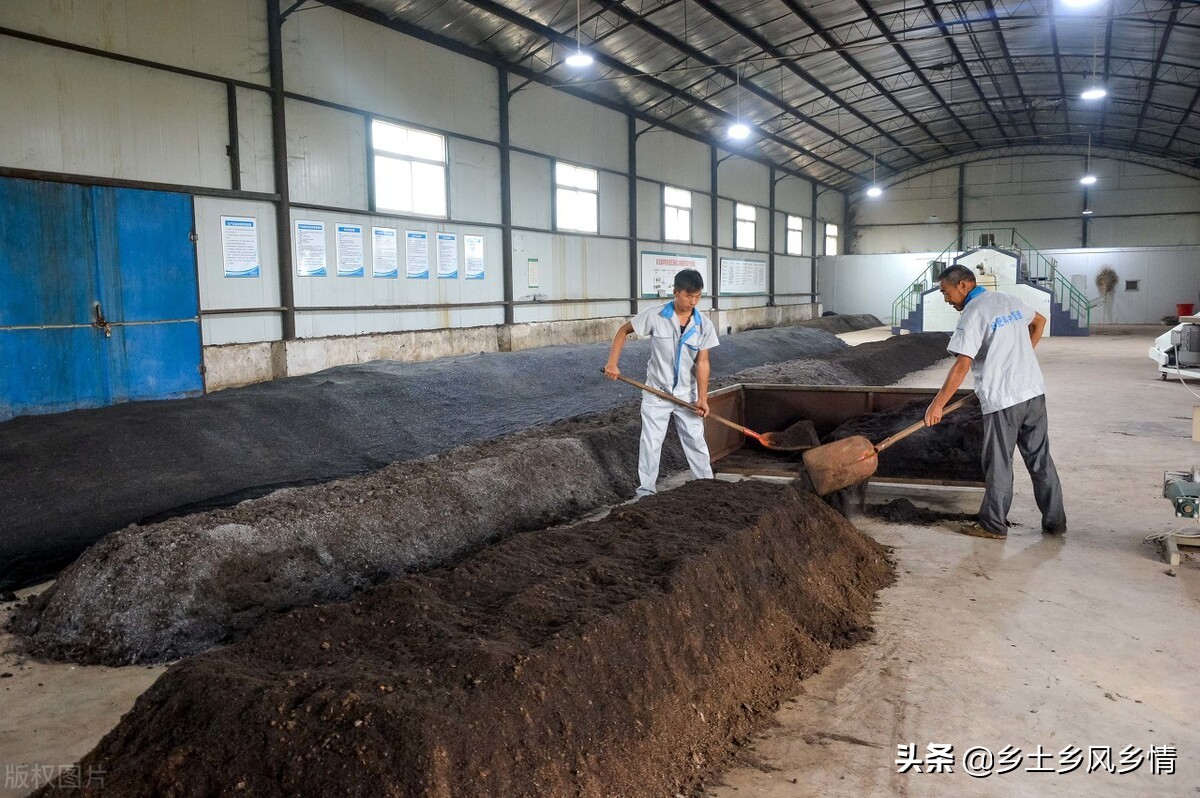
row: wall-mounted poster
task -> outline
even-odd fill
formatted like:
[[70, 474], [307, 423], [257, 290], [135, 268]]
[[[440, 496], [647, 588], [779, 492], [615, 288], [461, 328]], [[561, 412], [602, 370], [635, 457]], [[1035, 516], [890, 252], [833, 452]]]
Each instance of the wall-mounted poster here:
[[429, 279], [429, 260], [428, 233], [421, 231], [406, 230], [406, 255], [407, 275], [408, 279]]
[[335, 237], [337, 264], [337, 276], [342, 277], [364, 277], [363, 229], [361, 225], [340, 223], [335, 226]]
[[539, 260], [536, 258], [529, 258], [527, 261], [527, 282], [528, 288], [538, 288], [540, 279], [539, 268]]
[[707, 257], [703, 255], [695, 255], [642, 251], [641, 256], [641, 289], [643, 297], [666, 297], [672, 295], [675, 275], [681, 270], [689, 268], [699, 271], [704, 280], [703, 295], [710, 296], [711, 282]]
[[372, 227], [372, 234], [373, 277], [380, 278], [398, 278], [397, 243], [397, 231], [393, 228]]
[[256, 278], [260, 276], [260, 265], [256, 217], [243, 217], [221, 216], [222, 244], [224, 275], [229, 278]]
[[484, 237], [480, 235], [464, 235], [465, 264], [465, 277], [469, 280], [482, 280], [485, 276], [484, 251]]
[[720, 258], [720, 293], [724, 295], [729, 294], [752, 295], [763, 294], [767, 293], [767, 261], [732, 258]]
[[305, 221], [297, 220], [295, 224], [296, 254], [297, 272], [300, 277], [307, 277], [326, 276], [326, 247], [324, 222], [316, 221]]
[[437, 248], [438, 279], [458, 279], [458, 257], [457, 234], [440, 232], [436, 234]]

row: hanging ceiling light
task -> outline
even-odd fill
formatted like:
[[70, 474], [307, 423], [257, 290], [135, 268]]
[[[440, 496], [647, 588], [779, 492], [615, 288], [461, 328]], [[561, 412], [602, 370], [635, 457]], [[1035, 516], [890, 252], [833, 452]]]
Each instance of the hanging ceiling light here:
[[1091, 173], [1090, 164], [1090, 156], [1091, 134], [1088, 134], [1087, 156], [1086, 163], [1085, 174], [1080, 180], [1082, 185], [1089, 186], [1097, 182], [1097, 178]]
[[581, 15], [580, 0], [577, 0], [577, 23], [575, 27], [576, 51], [568, 56], [564, 61], [570, 66], [578, 68], [590, 66], [594, 60], [591, 54], [582, 51], [580, 41]]
[[1080, 94], [1080, 98], [1087, 101], [1101, 99], [1106, 96], [1107, 92], [1105, 88], [1099, 80], [1097, 76], [1097, 60], [1098, 56], [1097, 43], [1097, 27], [1094, 21], [1093, 28], [1093, 58], [1092, 73], [1090, 82]]
[[883, 192], [882, 188], [877, 184], [876, 175], [876, 153], [873, 151], [872, 162], [872, 184], [866, 191], [867, 196], [873, 198], [877, 198], [881, 196]]
[[750, 128], [742, 122], [740, 108], [740, 101], [741, 97], [740, 88], [740, 83], [741, 69], [739, 65], [736, 75], [736, 96], [737, 110], [735, 123], [727, 129], [727, 135], [732, 139], [739, 140], [743, 140], [749, 137], [750, 133]]
[[1082, 215], [1090, 215], [1094, 212], [1089, 208], [1086, 208], [1082, 211]]

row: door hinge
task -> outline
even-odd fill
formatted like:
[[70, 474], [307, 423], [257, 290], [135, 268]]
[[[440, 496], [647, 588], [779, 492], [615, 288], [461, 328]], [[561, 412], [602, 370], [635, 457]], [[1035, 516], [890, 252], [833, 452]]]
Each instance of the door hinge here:
[[195, 243], [198, 241], [198, 236], [194, 230], [189, 233], [189, 238], [190, 242]]

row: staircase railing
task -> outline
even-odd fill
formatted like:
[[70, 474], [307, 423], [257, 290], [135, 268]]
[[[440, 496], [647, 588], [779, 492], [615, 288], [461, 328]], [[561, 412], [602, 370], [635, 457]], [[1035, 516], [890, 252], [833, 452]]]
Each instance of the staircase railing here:
[[1034, 285], [1043, 284], [1051, 290], [1054, 300], [1064, 307], [1072, 317], [1090, 327], [1091, 303], [1084, 294], [1058, 271], [1056, 260], [1043, 254], [1013, 227], [980, 227], [965, 229], [935, 258], [926, 266], [918, 276], [892, 303], [892, 328], [899, 328], [905, 318], [919, 306], [921, 294], [934, 285], [938, 274], [949, 263], [953, 255], [977, 246], [991, 246], [1018, 252], [1021, 256], [1021, 277]]

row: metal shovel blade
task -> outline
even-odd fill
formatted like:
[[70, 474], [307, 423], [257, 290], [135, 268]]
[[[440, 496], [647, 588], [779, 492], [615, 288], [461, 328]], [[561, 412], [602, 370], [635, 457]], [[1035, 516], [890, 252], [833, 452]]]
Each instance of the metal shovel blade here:
[[875, 445], [864, 436], [852, 436], [807, 450], [803, 455], [803, 461], [816, 493], [823, 496], [866, 480], [874, 474], [878, 465], [878, 457]]

